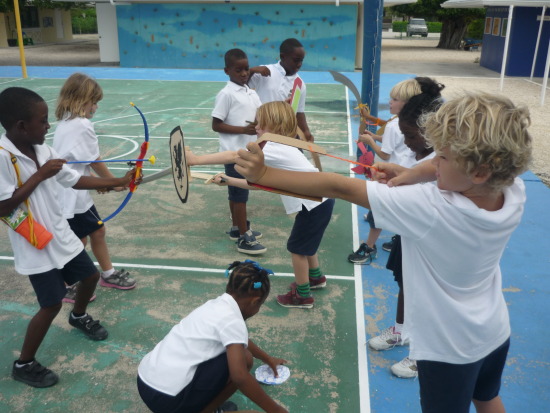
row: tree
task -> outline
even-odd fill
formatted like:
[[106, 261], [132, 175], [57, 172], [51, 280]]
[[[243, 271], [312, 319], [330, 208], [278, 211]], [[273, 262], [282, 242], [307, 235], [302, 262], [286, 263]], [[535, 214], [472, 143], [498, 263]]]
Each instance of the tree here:
[[441, 4], [447, 0], [418, 0], [417, 3], [404, 5], [394, 6], [390, 9], [395, 13], [407, 17], [415, 16], [413, 17], [435, 18], [442, 22], [442, 26], [440, 40], [436, 47], [446, 49], [459, 49], [462, 41], [465, 35], [469, 24], [473, 21], [484, 17], [486, 12], [485, 8], [442, 8]]
[[[72, 7], [76, 5], [76, 3], [62, 2], [55, 2], [51, 0], [35, 0], [31, 1], [23, 0], [18, 0], [20, 10], [21, 9], [26, 6], [32, 6], [36, 7], [40, 9], [61, 9], [68, 10]], [[0, 12], [3, 13], [15, 10], [14, 9], [14, 4], [13, 0], [0, 0]]]

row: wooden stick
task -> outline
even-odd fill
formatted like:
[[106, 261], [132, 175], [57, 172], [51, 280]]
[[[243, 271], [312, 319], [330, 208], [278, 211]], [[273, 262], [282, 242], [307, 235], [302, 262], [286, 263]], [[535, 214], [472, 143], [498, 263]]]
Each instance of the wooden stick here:
[[[316, 168], [321, 172], [322, 172], [322, 167], [319, 155], [315, 152], [311, 152], [313, 162], [314, 162]], [[306, 142], [308, 142], [303, 131], [298, 126], [297, 131], [298, 135], [301, 141]]]
[[322, 147], [316, 144], [305, 141], [300, 140], [272, 133], [266, 132], [255, 142], [259, 144], [263, 142], [269, 141], [286, 145], [325, 155], [327, 154], [326, 150]]

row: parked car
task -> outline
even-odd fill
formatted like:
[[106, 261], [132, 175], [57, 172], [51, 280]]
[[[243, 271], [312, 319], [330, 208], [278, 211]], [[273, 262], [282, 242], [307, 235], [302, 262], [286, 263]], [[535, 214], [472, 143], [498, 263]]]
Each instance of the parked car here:
[[427, 37], [428, 35], [428, 29], [425, 20], [421, 18], [411, 18], [407, 27], [407, 36], [419, 35], [423, 37]]

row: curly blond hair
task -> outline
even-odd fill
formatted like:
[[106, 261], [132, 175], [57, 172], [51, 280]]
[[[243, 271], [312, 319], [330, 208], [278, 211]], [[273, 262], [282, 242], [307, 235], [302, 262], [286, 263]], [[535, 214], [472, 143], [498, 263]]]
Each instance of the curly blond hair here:
[[261, 129], [277, 134], [289, 137], [296, 137], [297, 133], [297, 122], [296, 115], [291, 107], [287, 102], [281, 101], [275, 101], [261, 105], [256, 112], [256, 119]]
[[500, 95], [478, 92], [464, 92], [464, 94], [443, 104], [437, 112], [426, 114], [421, 121], [425, 131], [427, 142], [437, 151], [447, 147], [455, 157], [459, 168], [469, 175], [473, 173], [480, 167], [487, 168], [490, 174], [487, 184], [492, 190], [497, 191], [513, 183], [514, 178], [527, 170], [532, 159], [532, 139], [527, 130], [531, 123], [528, 108], [515, 106], [509, 98]]
[[60, 92], [55, 113], [57, 120], [63, 120], [67, 115], [69, 120], [78, 117], [85, 117], [86, 115], [84, 108], [86, 104], [99, 102], [103, 96], [102, 90], [98, 83], [92, 78], [82, 73], [74, 73], [66, 80]]

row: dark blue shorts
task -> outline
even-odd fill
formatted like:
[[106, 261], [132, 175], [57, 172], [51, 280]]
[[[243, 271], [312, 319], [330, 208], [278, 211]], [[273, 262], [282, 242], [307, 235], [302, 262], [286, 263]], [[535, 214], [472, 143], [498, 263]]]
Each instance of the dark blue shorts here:
[[368, 222], [371, 229], [376, 229], [374, 218], [372, 213], [369, 209], [369, 211], [367, 215], [366, 221]]
[[98, 221], [102, 220], [101, 219], [94, 204], [90, 209], [84, 213], [79, 214], [75, 214], [73, 218], [67, 220], [73, 232], [74, 232], [81, 240], [105, 225], [103, 223], [99, 224]]
[[316, 207], [309, 211], [303, 206], [301, 211], [296, 215], [295, 221], [289, 238], [287, 242], [287, 250], [292, 253], [300, 255], [311, 256], [316, 254], [323, 237], [325, 231], [331, 219], [333, 208], [335, 203], [335, 199], [327, 199]]
[[396, 234], [393, 238], [393, 243], [392, 248], [389, 254], [386, 266], [387, 269], [393, 272], [394, 279], [398, 284], [401, 290], [403, 287], [403, 283], [402, 260], [402, 251], [401, 236]]
[[418, 360], [417, 362], [422, 411], [424, 413], [469, 413], [472, 399], [480, 401], [489, 401], [498, 396], [501, 384], [501, 379], [511, 339], [507, 339], [504, 343], [486, 357], [474, 363], [466, 364], [452, 364], [440, 362]]
[[[232, 186], [228, 186], [228, 200], [239, 203], [247, 203], [249, 195], [249, 190]], [[224, 164], [226, 176], [242, 179], [244, 179], [244, 177], [235, 171], [235, 164]]]
[[138, 374], [137, 381], [138, 390], [142, 399], [152, 412], [157, 413], [199, 413], [217, 396], [218, 396], [227, 384], [229, 379], [229, 370], [227, 358], [227, 354], [224, 352], [218, 356], [202, 363], [198, 367], [192, 380], [180, 393], [175, 396], [171, 396], [154, 389], [143, 382]]
[[29, 275], [29, 278], [37, 297], [40, 307], [50, 307], [60, 303], [65, 295], [67, 290], [65, 284], [72, 285], [97, 273], [98, 271], [88, 254], [83, 250], [61, 269], [53, 269], [47, 272]]

